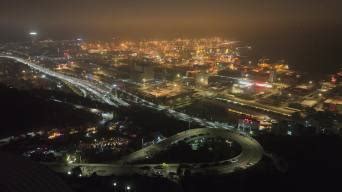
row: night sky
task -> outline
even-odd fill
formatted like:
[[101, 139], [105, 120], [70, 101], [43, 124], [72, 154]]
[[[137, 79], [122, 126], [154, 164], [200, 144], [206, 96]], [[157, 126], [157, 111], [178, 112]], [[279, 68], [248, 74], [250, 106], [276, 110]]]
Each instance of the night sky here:
[[[330, 66], [337, 67], [336, 61], [339, 53], [332, 53], [341, 46], [342, 0], [166, 0], [68, 0], [0, 0], [0, 41], [17, 41], [27, 38], [27, 32], [33, 30], [38, 32], [42, 38], [55, 38], [60, 39], [82, 37], [86, 39], [108, 39], [114, 36], [125, 38], [154, 38], [195, 37], [220, 36], [232, 39], [260, 43], [260, 47], [265, 47], [263, 54], [276, 50], [276, 56], [292, 57], [304, 54], [321, 54], [320, 50], [328, 51], [320, 59], [324, 62], [327, 58], [331, 62]], [[301, 48], [294, 54], [288, 51], [297, 47]], [[321, 49], [309, 51], [306, 47], [316, 47]], [[308, 62], [317, 62], [313, 60]]]
[[101, 36], [115, 34], [126, 34], [130, 36], [162, 36], [193, 35], [220, 35], [224, 34], [233, 35], [242, 33], [246, 35], [265, 32], [271, 30], [281, 30], [291, 28], [298, 28], [302, 30], [315, 28], [334, 27], [341, 24], [341, 12], [342, 4], [340, 0], [329, 0], [325, 1], [319, 0], [166, 0], [106, 0], [1, 0], [0, 13], [0, 22], [2, 30], [8, 31], [17, 30], [37, 30], [43, 34], [52, 33], [51, 36], [57, 36], [59, 31], [61, 36], [69, 33]]

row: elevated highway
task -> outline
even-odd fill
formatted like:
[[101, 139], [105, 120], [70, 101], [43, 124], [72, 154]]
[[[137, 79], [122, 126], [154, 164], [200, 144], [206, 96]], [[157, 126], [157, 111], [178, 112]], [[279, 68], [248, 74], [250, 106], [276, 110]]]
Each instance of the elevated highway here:
[[[182, 140], [192, 137], [214, 137], [225, 138], [236, 142], [242, 147], [242, 152], [234, 158], [212, 163], [209, 167], [201, 168], [202, 163], [186, 164], [195, 173], [207, 173], [212, 171], [221, 174], [227, 174], [240, 169], [246, 169], [258, 163], [262, 158], [263, 154], [263, 150], [259, 143], [252, 138], [242, 134], [231, 131], [234, 127], [224, 123], [209, 121], [188, 115], [148, 101], [124, 90], [105, 84], [97, 84], [84, 80], [62, 74], [45, 68], [27, 60], [10, 55], [0, 54], [0, 58], [10, 59], [26, 65], [33, 69], [52, 77], [68, 82], [73, 85], [81, 88], [94, 95], [105, 103], [114, 106], [130, 106], [129, 102], [138, 104], [145, 107], [164, 112], [168, 115], [180, 120], [196, 123], [207, 128], [203, 129], [192, 129], [177, 134], [161, 142], [139, 150], [123, 158], [119, 161], [109, 164], [46, 164], [57, 172], [67, 172], [76, 167], [81, 167], [82, 171], [84, 175], [90, 175], [96, 172], [98, 175], [129, 174], [135, 174], [133, 173], [143, 174], [147, 172], [151, 172], [156, 166], [160, 167], [162, 164], [132, 164], [135, 162], [160, 152], [166, 148]], [[161, 171], [164, 176], [171, 172], [176, 172], [183, 164], [169, 164]], [[125, 94], [125, 100], [119, 98], [112, 92], [113, 90]], [[153, 168], [146, 171], [146, 167]]]
[[[57, 172], [66, 173], [76, 167], [80, 167], [84, 176], [89, 176], [94, 173], [101, 176], [120, 175], [145, 174], [153, 173], [157, 171], [163, 176], [167, 177], [171, 172], [174, 173], [178, 172], [180, 168], [186, 165], [187, 169], [191, 171], [191, 173], [214, 174], [227, 174], [235, 172], [235, 171], [247, 169], [257, 164], [263, 158], [263, 149], [259, 143], [252, 138], [224, 129], [203, 128], [201, 129], [193, 129], [181, 132], [164, 140], [160, 143], [149, 146], [125, 156], [119, 161], [108, 164], [55, 164], [51, 163], [47, 164], [49, 167]], [[167, 164], [163, 163], [157, 164], [138, 164], [134, 163], [141, 160], [145, 160], [175, 144], [178, 142], [194, 137], [203, 138], [221, 138], [237, 142], [241, 147], [241, 153], [232, 158], [216, 162], [206, 163], [177, 163]]]
[[[30, 61], [12, 55], [0, 54], [0, 58], [5, 58], [13, 60], [26, 65], [29, 67], [47, 75], [61, 80], [69, 83], [96, 96], [99, 100], [103, 102], [116, 107], [124, 106], [126, 107], [131, 105], [128, 103], [134, 103], [144, 107], [163, 112], [167, 114], [168, 116], [176, 118], [176, 119], [188, 122], [195, 123], [203, 127], [214, 128], [223, 128], [233, 130], [234, 127], [226, 123], [208, 121], [208, 120], [195, 117], [189, 115], [181, 112], [176, 111], [167, 107], [153, 103], [144, 99], [143, 99], [136, 95], [119, 88], [108, 84], [102, 83], [95, 83], [73, 77], [45, 68]], [[117, 97], [117, 93], [120, 93], [124, 96], [121, 98]]]
[[47, 75], [48, 76], [56, 78], [70, 83], [87, 91], [95, 96], [105, 103], [106, 103], [113, 106], [129, 106], [129, 104], [119, 98], [115, 97], [108, 96], [108, 90], [105, 90], [94, 84], [90, 82], [80, 79], [63, 74], [56, 72], [38, 65], [30, 61], [14, 56], [10, 55], [0, 54], [0, 58], [4, 58], [13, 60], [20, 63], [24, 64], [31, 68]]

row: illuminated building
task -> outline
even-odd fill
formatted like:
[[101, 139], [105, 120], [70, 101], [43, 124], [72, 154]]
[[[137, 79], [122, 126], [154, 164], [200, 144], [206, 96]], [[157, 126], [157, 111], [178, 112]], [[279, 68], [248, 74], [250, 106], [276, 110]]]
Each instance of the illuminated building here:
[[253, 120], [254, 119], [245, 118], [243, 119], [239, 119], [238, 124], [238, 128], [236, 128], [240, 131], [251, 134], [255, 134], [258, 133], [259, 129], [259, 125], [260, 125], [259, 121]]

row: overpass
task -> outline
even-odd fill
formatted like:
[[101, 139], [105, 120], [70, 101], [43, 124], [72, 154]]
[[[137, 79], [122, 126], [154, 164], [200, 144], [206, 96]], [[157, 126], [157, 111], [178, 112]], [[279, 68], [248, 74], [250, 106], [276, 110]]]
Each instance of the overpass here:
[[[67, 173], [75, 167], [80, 167], [84, 176], [89, 176], [95, 173], [101, 176], [122, 175], [145, 174], [150, 174], [158, 171], [161, 176], [169, 177], [170, 173], [176, 173], [184, 166], [193, 173], [198, 174], [229, 174], [239, 170], [244, 170], [254, 166], [262, 159], [264, 151], [260, 144], [252, 138], [241, 134], [235, 133], [225, 129], [202, 128], [200, 129], [193, 129], [181, 132], [166, 139], [156, 144], [144, 148], [125, 156], [118, 161], [106, 164], [71, 164], [49, 163], [44, 163], [49, 167], [56, 172]], [[168, 164], [164, 163], [156, 164], [135, 164], [141, 160], [145, 160], [181, 141], [185, 141], [194, 137], [201, 138], [221, 138], [237, 142], [241, 147], [241, 153], [232, 158], [216, 162], [206, 163], [174, 163]]]
[[114, 87], [115, 91], [122, 93], [125, 97], [125, 100], [139, 105], [145, 107], [149, 108], [153, 110], [164, 112], [167, 115], [182, 121], [188, 122], [195, 123], [203, 127], [212, 128], [223, 128], [233, 130], [235, 127], [227, 123], [217, 122], [208, 121], [208, 120], [192, 116], [175, 110], [169, 108], [162, 105], [159, 105], [152, 102], [148, 101], [133, 94], [117, 87]]
[[[222, 128], [234, 130], [234, 126], [232, 126], [226, 123], [216, 122], [212, 122], [205, 119], [202, 119], [182, 113], [161, 105], [156, 104], [141, 98], [136, 95], [114, 86], [108, 84], [102, 83], [95, 83], [73, 77], [60, 73], [51, 70], [43, 67], [32, 62], [12, 55], [0, 54], [0, 58], [4, 58], [13, 60], [26, 65], [29, 67], [47, 75], [69, 83], [83, 90], [85, 90], [94, 95], [98, 98], [103, 102], [115, 107], [126, 106], [124, 107], [130, 106], [129, 102], [137, 104], [141, 106], [149, 108], [153, 110], [161, 111], [165, 113], [169, 116], [183, 121], [195, 123], [203, 127], [214, 128]], [[116, 96], [118, 91], [120, 93], [126, 98], [122, 99]], [[114, 90], [116, 93], [112, 94]]]
[[31, 68], [47, 75], [70, 83], [87, 91], [95, 96], [105, 103], [106, 103], [110, 105], [118, 107], [119, 106], [129, 106], [129, 104], [121, 99], [116, 97], [112, 97], [108, 96], [108, 91], [103, 89], [96, 85], [90, 82], [73, 77], [53, 71], [51, 70], [38, 65], [30, 61], [14, 56], [10, 55], [0, 54], [0, 58], [4, 58], [13, 60], [20, 63], [24, 64]]
[[[25, 64], [31, 68], [47, 75], [70, 83], [87, 91], [95, 96], [105, 103], [114, 106], [129, 106], [129, 102], [135, 103], [145, 107], [164, 112], [168, 115], [180, 120], [196, 123], [207, 128], [203, 129], [192, 129], [177, 134], [157, 144], [139, 150], [123, 158], [119, 161], [111, 164], [72, 164], [68, 165], [62, 164], [46, 164], [58, 172], [66, 172], [75, 167], [81, 167], [86, 176], [95, 172], [100, 175], [143, 173], [147, 171], [141, 168], [148, 166], [160, 166], [160, 164], [143, 164], [135, 165], [131, 163], [142, 159], [159, 152], [167, 147], [187, 138], [194, 136], [207, 137], [215, 137], [226, 138], [237, 142], [242, 148], [242, 152], [236, 157], [222, 161], [216, 162], [209, 167], [203, 168], [199, 168], [204, 163], [188, 164], [192, 169], [196, 173], [212, 171], [224, 174], [233, 172], [239, 169], [245, 169], [254, 165], [261, 160], [263, 154], [263, 150], [259, 143], [252, 138], [239, 133], [235, 133], [231, 131], [234, 127], [224, 123], [209, 121], [188, 115], [148, 101], [124, 90], [105, 84], [95, 84], [88, 81], [75, 78], [45, 68], [27, 60], [10, 55], [0, 54], [0, 58], [10, 59]], [[164, 170], [164, 174], [177, 171], [181, 164], [168, 164], [166, 169]], [[112, 92], [113, 90], [121, 93], [125, 95], [125, 100], [116, 97]]]

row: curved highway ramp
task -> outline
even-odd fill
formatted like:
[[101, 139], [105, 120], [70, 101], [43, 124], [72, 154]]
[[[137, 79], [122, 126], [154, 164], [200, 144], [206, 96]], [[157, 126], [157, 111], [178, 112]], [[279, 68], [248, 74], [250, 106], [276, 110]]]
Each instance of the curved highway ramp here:
[[[244, 170], [257, 164], [263, 158], [263, 148], [257, 141], [250, 137], [237, 133], [232, 132], [226, 129], [210, 128], [203, 128], [199, 129], [193, 129], [181, 132], [168, 138], [157, 144], [151, 145], [128, 155], [124, 157], [120, 160], [111, 164], [67, 164], [47, 163], [49, 167], [57, 172], [66, 173], [70, 173], [71, 170], [76, 167], [80, 167], [82, 171], [82, 176], [89, 176], [95, 173], [100, 176], [121, 175], [134, 175], [132, 174], [153, 175], [157, 174], [160, 176], [168, 177], [171, 173], [173, 174], [177, 173], [181, 169], [185, 167], [192, 173], [207, 174], [228, 174], [240, 170]], [[241, 147], [241, 153], [233, 158], [211, 163], [186, 163], [182, 164], [176, 163], [168, 164], [164, 163], [158, 164], [132, 164], [136, 161], [143, 160], [156, 154], [174, 144], [183, 140], [194, 138], [194, 137], [201, 138], [222, 138], [231, 140], [237, 142]]]

